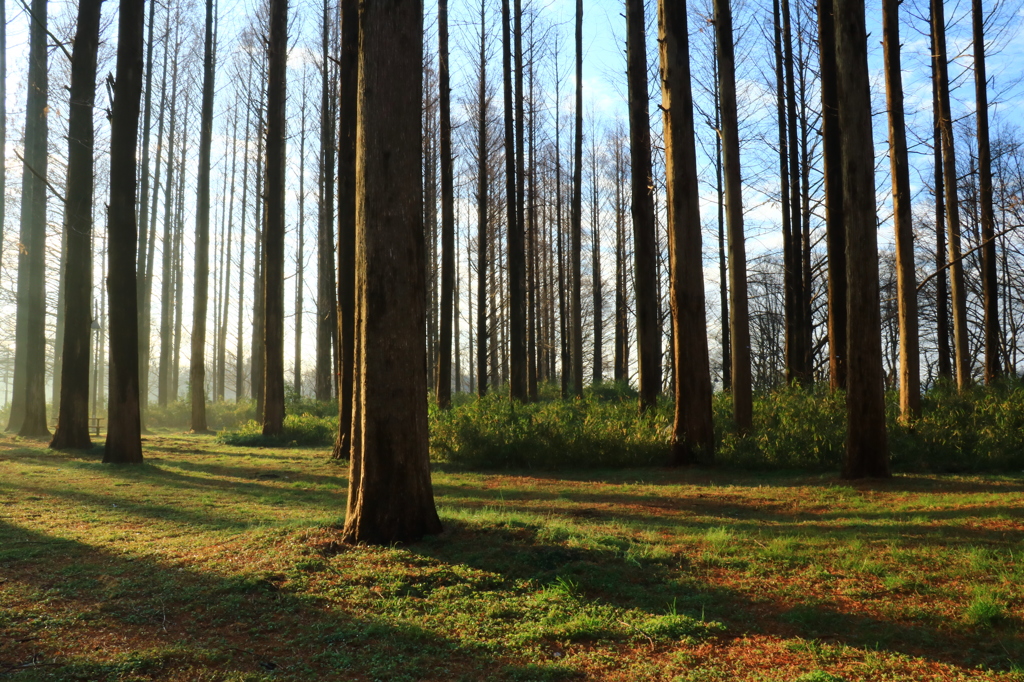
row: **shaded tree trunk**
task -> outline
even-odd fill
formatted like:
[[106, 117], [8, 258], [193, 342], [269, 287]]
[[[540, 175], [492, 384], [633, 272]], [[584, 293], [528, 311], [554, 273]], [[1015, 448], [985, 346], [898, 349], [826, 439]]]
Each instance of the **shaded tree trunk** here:
[[144, 3], [140, 0], [120, 4], [119, 13], [116, 76], [111, 122], [110, 182], [111, 190], [108, 212], [108, 273], [107, 280], [110, 326], [110, 361], [107, 439], [103, 459], [104, 463], [137, 464], [142, 462], [139, 383], [137, 282], [136, 275], [136, 248], [137, 244], [136, 201], [137, 154], [143, 66]]
[[180, 24], [176, 23], [174, 41], [174, 54], [172, 69], [166, 176], [165, 187], [163, 230], [160, 336], [160, 357], [158, 365], [158, 404], [162, 407], [166, 405], [171, 396], [172, 341], [174, 279], [172, 270], [174, 249], [173, 240], [173, 201], [176, 185], [174, 179], [175, 155], [175, 138], [177, 130], [176, 116], [178, 75], [178, 33]]
[[448, 0], [439, 0], [438, 9], [440, 78], [440, 120], [441, 215], [441, 246], [442, 250], [440, 323], [436, 389], [437, 403], [443, 409], [447, 409], [451, 403], [452, 378], [451, 371], [452, 334], [455, 276], [455, 245], [454, 188], [451, 131], [449, 56], [448, 39]]
[[206, 0], [206, 11], [204, 53], [204, 72], [200, 121], [200, 136], [196, 220], [193, 316], [190, 363], [191, 425], [192, 433], [204, 433], [208, 431], [205, 392], [206, 360], [205, 355], [209, 273], [209, 226], [211, 154], [215, 68], [214, 63], [214, 0]]
[[824, 170], [827, 257], [828, 265], [828, 330], [830, 386], [832, 390], [846, 389], [847, 372], [846, 363], [846, 335], [847, 331], [846, 284], [845, 217], [843, 207], [842, 172], [843, 163], [838, 118], [838, 101], [834, 6], [833, 0], [818, 0], [819, 48], [822, 107], [822, 154]]
[[335, 459], [349, 459], [353, 444], [353, 423], [355, 391], [355, 354], [358, 343], [356, 323], [355, 275], [356, 265], [356, 153], [359, 41], [359, 15], [358, 0], [342, 0], [340, 87], [341, 88], [338, 157], [339, 193], [338, 244], [338, 311], [340, 366], [339, 389], [339, 431], [333, 454]]
[[[509, 389], [511, 398], [523, 402], [528, 399], [527, 384], [525, 281], [525, 261], [524, 242], [517, 186], [517, 175], [514, 119], [513, 115], [514, 101], [513, 91], [511, 22], [509, 0], [502, 0], [504, 115], [506, 177], [506, 198], [507, 220], [506, 225], [509, 295], [509, 354], [510, 376]], [[517, 40], [520, 44], [517, 52], [521, 51], [521, 41], [517, 30]], [[521, 74], [516, 74], [517, 81], [521, 83]]]
[[156, 0], [150, 0], [146, 54], [142, 138], [142, 150], [140, 180], [138, 247], [137, 282], [139, 318], [140, 325], [139, 336], [139, 346], [141, 419], [144, 427], [149, 398], [150, 340], [150, 315], [149, 284], [151, 276], [152, 259], [148, 257], [152, 248], [152, 240], [155, 234], [149, 221], [150, 183], [150, 139], [152, 115], [152, 89], [154, 34]]
[[384, 544], [413, 540], [442, 531], [433, 500], [429, 469], [425, 363], [425, 251], [422, 226], [421, 154], [422, 52], [422, 3], [399, 0], [363, 0], [360, 15], [360, 44], [357, 170], [357, 231], [358, 369], [358, 419], [350, 468], [348, 506], [343, 536], [346, 542]]
[[284, 398], [284, 290], [285, 192], [286, 76], [288, 49], [287, 38], [288, 0], [270, 0], [269, 35], [267, 46], [269, 72], [267, 110], [266, 175], [264, 248], [265, 252], [264, 291], [265, 296], [263, 340], [265, 363], [264, 397], [262, 418], [264, 436], [278, 435], [282, 432], [285, 409]]
[[848, 303], [848, 371], [847, 408], [848, 429], [842, 474], [844, 478], [888, 477], [889, 471], [882, 369], [878, 263], [873, 151], [864, 0], [834, 0], [840, 126], [843, 164], [843, 181], [846, 236]]
[[712, 420], [712, 389], [708, 356], [702, 255], [699, 195], [690, 71], [686, 4], [677, 0], [659, 0], [659, 35], [664, 121], [669, 231], [670, 290], [673, 330], [675, 413], [671, 448], [673, 464], [680, 465], [711, 461], [714, 453], [714, 432]]
[[338, 332], [336, 316], [337, 304], [334, 277], [335, 257], [334, 252], [335, 150], [335, 131], [337, 123], [334, 118], [334, 97], [331, 86], [330, 49], [330, 20], [329, 3], [325, 0], [323, 7], [322, 30], [322, 79], [321, 134], [320, 219], [318, 237], [318, 287], [315, 386], [315, 395], [317, 400], [325, 401], [331, 398], [336, 387], [332, 376], [333, 356], [332, 345]]
[[46, 415], [45, 384], [45, 267], [47, 147], [48, 126], [47, 21], [47, 0], [33, 0], [31, 7], [25, 137], [23, 160], [21, 226], [18, 266], [15, 363], [9, 429], [24, 437], [49, 437]]
[[634, 241], [635, 299], [640, 396], [640, 411], [655, 406], [662, 384], [661, 361], [661, 331], [659, 325], [659, 304], [657, 290], [657, 246], [653, 195], [655, 183], [652, 176], [646, 41], [646, 29], [643, 0], [626, 0], [627, 39], [627, 58], [630, 140], [632, 179], [632, 212]]
[[960, 216], [957, 183], [956, 155], [950, 101], [943, 4], [941, 0], [932, 0], [932, 29], [934, 36], [934, 47], [933, 58], [936, 69], [938, 88], [939, 122], [941, 136], [945, 193], [945, 212], [947, 228], [948, 258], [950, 276], [953, 324], [955, 370], [958, 389], [964, 390], [971, 382], [966, 306], [966, 293], [963, 275]]
[[89, 429], [89, 383], [92, 289], [92, 257], [94, 170], [93, 154], [94, 134], [93, 109], [95, 98], [101, 7], [102, 0], [80, 0], [78, 8], [78, 18], [72, 57], [68, 135], [68, 172], [64, 227], [67, 254], [64, 260], [65, 308], [65, 322], [62, 359], [63, 369], [59, 397], [60, 405], [57, 428], [49, 447], [55, 449], [91, 448], [92, 444]]
[[477, 143], [478, 165], [478, 189], [477, 202], [478, 224], [477, 256], [477, 389], [479, 397], [486, 396], [488, 384], [487, 355], [487, 307], [486, 303], [487, 263], [487, 211], [488, 189], [487, 140], [486, 54], [485, 0], [481, 0], [480, 15], [480, 39], [478, 97], [478, 139]]
[[[583, 53], [582, 31], [583, 21], [583, 0], [576, 0], [575, 37], [575, 81], [574, 145], [572, 210], [571, 221], [572, 280], [571, 287], [572, 389], [575, 396], [581, 399], [583, 392], [583, 359], [581, 293], [582, 283], [581, 267], [582, 251], [582, 187], [583, 105], [583, 79], [582, 75]], [[660, 391], [660, 374], [658, 392]]]
[[997, 266], [995, 236], [995, 221], [993, 207], [993, 192], [992, 169], [985, 56], [984, 15], [981, 0], [972, 0], [972, 12], [975, 76], [979, 181], [979, 193], [982, 247], [982, 277], [984, 320], [985, 364], [985, 382], [990, 385], [1001, 373], [999, 347], [1000, 343], [999, 324]]

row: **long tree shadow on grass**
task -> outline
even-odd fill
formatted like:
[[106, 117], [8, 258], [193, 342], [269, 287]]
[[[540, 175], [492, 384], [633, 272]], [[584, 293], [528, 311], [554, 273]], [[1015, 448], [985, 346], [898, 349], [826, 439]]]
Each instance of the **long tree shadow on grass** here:
[[50, 536], [0, 521], [0, 595], [0, 678], [31, 680], [206, 679], [211, 670], [222, 676], [239, 675], [248, 680], [276, 679], [499, 680], [550, 680], [572, 678], [573, 670], [558, 664], [518, 665], [482, 648], [439, 635], [412, 624], [391, 621], [368, 614], [359, 617], [333, 608], [327, 599], [291, 588], [304, 583], [300, 570], [273, 573], [245, 571], [228, 576], [167, 564], [149, 558], [106, 551], [82, 542]]
[[937, 618], [924, 623], [901, 622], [844, 610], [831, 603], [810, 599], [804, 601], [763, 599], [753, 600], [748, 595], [716, 584], [700, 566], [700, 558], [675, 556], [652, 558], [626, 539], [609, 539], [600, 551], [540, 539], [541, 525], [515, 519], [515, 513], [499, 522], [444, 519], [448, 529], [444, 536], [429, 539], [411, 548], [412, 552], [450, 564], [464, 564], [514, 580], [530, 580], [539, 585], [572, 583], [584, 598], [657, 614], [682, 610], [698, 618], [725, 622], [730, 636], [761, 634], [818, 639], [862, 649], [910, 655], [967, 668], [981, 666], [1004, 671], [1024, 660], [1024, 638], [1015, 619], [1010, 619], [991, 629], [953, 630], [956, 624]]

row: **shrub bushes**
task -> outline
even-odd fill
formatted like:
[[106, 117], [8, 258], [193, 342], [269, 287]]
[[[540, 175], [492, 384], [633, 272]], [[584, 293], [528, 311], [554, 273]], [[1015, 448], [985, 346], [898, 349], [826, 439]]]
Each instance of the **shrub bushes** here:
[[[529, 404], [512, 403], [504, 394], [494, 393], [482, 399], [458, 393], [449, 411], [430, 407], [431, 459], [436, 462], [469, 469], [581, 469], [656, 466], [667, 465], [673, 413], [671, 401], [663, 398], [657, 407], [639, 416], [636, 393], [629, 386], [607, 382], [588, 389], [583, 399], [557, 399], [557, 386], [543, 386], [541, 401]], [[1024, 468], [1024, 383], [1007, 381], [994, 387], [975, 387], [961, 394], [951, 387], [936, 387], [924, 395], [922, 418], [909, 426], [899, 423], [897, 395], [887, 394], [887, 417], [893, 470], [907, 472], [1019, 471]], [[716, 429], [716, 465], [744, 469], [835, 471], [841, 467], [846, 429], [844, 396], [821, 386], [811, 390], [790, 388], [754, 397], [754, 431], [741, 439], [734, 432], [729, 394], [717, 393], [713, 405]], [[333, 444], [337, 427], [336, 404], [302, 399], [290, 401], [283, 436], [265, 439], [248, 403], [211, 405], [211, 424], [220, 428], [237, 418], [237, 430], [220, 435], [224, 443], [249, 446], [314, 446], [328, 448]], [[186, 425], [188, 411], [182, 409]]]

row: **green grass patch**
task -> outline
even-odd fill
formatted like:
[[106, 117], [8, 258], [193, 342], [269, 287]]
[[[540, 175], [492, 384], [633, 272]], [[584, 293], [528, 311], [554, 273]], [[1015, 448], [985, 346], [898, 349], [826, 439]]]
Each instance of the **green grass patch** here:
[[54, 453], [42, 443], [0, 436], [0, 679], [22, 681], [105, 680], [678, 680], [1018, 680], [1024, 653], [1020, 548], [1024, 535], [1024, 476], [934, 475], [897, 476], [891, 481], [851, 484], [823, 475], [703, 469], [615, 468], [555, 473], [543, 468], [486, 474], [445, 466], [432, 475], [445, 533], [405, 547], [349, 547], [338, 542], [347, 491], [346, 469], [328, 461], [329, 447], [258, 447], [227, 444], [217, 437], [166, 434], [146, 437], [144, 467], [105, 467], [98, 452]]

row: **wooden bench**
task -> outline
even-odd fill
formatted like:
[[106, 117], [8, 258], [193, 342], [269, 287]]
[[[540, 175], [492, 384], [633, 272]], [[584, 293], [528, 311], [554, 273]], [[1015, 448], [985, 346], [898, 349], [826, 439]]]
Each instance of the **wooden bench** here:
[[98, 436], [100, 435], [101, 423], [104, 419], [101, 417], [89, 417], [89, 430], [92, 435]]

